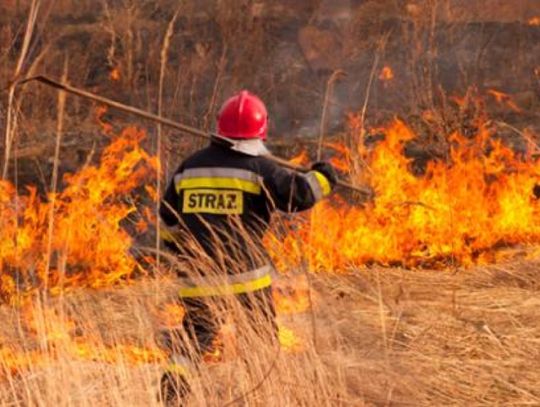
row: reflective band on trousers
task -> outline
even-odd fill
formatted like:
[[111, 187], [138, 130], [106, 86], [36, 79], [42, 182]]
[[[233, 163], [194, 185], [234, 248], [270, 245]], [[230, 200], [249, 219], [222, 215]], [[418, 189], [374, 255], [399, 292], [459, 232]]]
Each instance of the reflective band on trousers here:
[[192, 362], [187, 358], [183, 356], [179, 355], [173, 355], [169, 358], [169, 362], [165, 368], [166, 372], [174, 373], [185, 377], [189, 376], [192, 366]]
[[322, 199], [326, 196], [330, 194], [331, 190], [330, 184], [326, 177], [322, 173], [315, 171], [311, 171], [304, 175], [304, 176], [308, 183], [312, 191], [316, 201], [320, 201]]
[[[270, 286], [272, 281], [271, 274], [272, 267], [269, 265], [244, 273], [227, 276], [226, 283], [218, 285], [193, 285], [179, 289], [179, 298], [203, 297], [219, 296], [250, 293]], [[193, 284], [192, 281], [185, 279], [189, 284]]]
[[174, 179], [177, 192], [183, 189], [204, 188], [229, 189], [236, 189], [255, 194], [261, 194], [262, 179], [257, 173], [247, 170], [235, 168], [219, 167], [202, 167], [198, 168], [188, 169], [176, 175]]

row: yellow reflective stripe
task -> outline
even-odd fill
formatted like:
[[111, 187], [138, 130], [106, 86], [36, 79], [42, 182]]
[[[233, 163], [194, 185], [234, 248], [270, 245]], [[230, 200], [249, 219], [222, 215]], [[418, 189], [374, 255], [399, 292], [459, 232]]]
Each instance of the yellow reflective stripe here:
[[324, 197], [331, 193], [331, 188], [330, 184], [328, 180], [322, 173], [315, 171], [314, 172], [315, 176], [321, 188]]
[[261, 178], [258, 173], [245, 169], [226, 167], [200, 167], [187, 169], [174, 176], [177, 181], [184, 178], [211, 178], [215, 177], [230, 178], [236, 178], [254, 182], [258, 182]]
[[258, 183], [237, 178], [215, 177], [198, 177], [196, 178], [181, 178], [176, 184], [176, 188], [177, 192], [183, 189], [206, 188], [229, 189], [236, 189], [255, 194], [261, 194], [261, 187]]
[[215, 286], [205, 286], [187, 287], [179, 289], [179, 295], [181, 298], [202, 297], [242, 294], [256, 291], [270, 286], [272, 281], [270, 274], [267, 274], [262, 277], [251, 281], [241, 283], [227, 284]]
[[[249, 271], [248, 272], [238, 273], [226, 276], [226, 284], [230, 285], [238, 283], [244, 283], [256, 280], [270, 274], [274, 271], [273, 267], [269, 264]], [[203, 276], [198, 276], [203, 278], [202, 280], [194, 281], [192, 277], [185, 278], [181, 280], [181, 285], [186, 287], [203, 286], [205, 281], [209, 281]]]
[[174, 363], [170, 363], [172, 364], [167, 365], [165, 369], [166, 372], [173, 373], [183, 376], [188, 377], [189, 373], [188, 369], [184, 366], [179, 364]]

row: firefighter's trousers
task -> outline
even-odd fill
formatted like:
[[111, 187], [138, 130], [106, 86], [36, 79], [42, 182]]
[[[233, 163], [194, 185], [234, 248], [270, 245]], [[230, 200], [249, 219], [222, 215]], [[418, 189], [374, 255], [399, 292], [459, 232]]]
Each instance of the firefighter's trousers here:
[[[170, 329], [163, 332], [163, 344], [165, 348], [171, 355], [178, 356], [192, 366], [198, 365], [200, 359], [205, 353], [212, 352], [215, 339], [223, 322], [219, 316], [215, 315], [212, 309], [219, 299], [212, 297], [196, 297], [180, 300], [186, 312], [180, 329]], [[277, 336], [277, 326], [275, 322], [275, 313], [270, 286], [254, 292], [245, 294], [237, 294], [236, 298], [250, 320], [254, 323], [266, 325], [265, 329], [272, 338], [268, 338], [271, 343]]]
[[[267, 343], [272, 344], [277, 342], [277, 325], [275, 321], [275, 311], [272, 296], [271, 280], [269, 274], [267, 279], [266, 274], [262, 277], [258, 275], [256, 280], [251, 280], [247, 283], [236, 283], [236, 289], [222, 295], [197, 295], [201, 294], [220, 294], [211, 290], [201, 291], [194, 287], [180, 290], [180, 301], [186, 311], [181, 325], [176, 329], [170, 329], [162, 332], [163, 345], [170, 356], [170, 363], [166, 371], [182, 375], [189, 375], [190, 371], [198, 367], [203, 356], [207, 353], [212, 352], [216, 337], [223, 323], [223, 316], [227, 314], [226, 307], [231, 304], [230, 294], [234, 296], [233, 300], [237, 304], [256, 334]], [[245, 275], [254, 275], [251, 271]], [[243, 334], [239, 331], [238, 336]]]

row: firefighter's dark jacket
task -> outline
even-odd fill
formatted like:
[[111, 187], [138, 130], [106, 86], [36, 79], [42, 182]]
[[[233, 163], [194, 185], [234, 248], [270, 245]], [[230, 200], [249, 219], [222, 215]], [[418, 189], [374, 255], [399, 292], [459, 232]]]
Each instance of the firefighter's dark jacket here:
[[[250, 253], [254, 245], [263, 251], [262, 238], [270, 221], [271, 215], [276, 209], [286, 212], [297, 212], [311, 208], [314, 204], [330, 193], [331, 187], [329, 180], [320, 172], [312, 171], [306, 174], [301, 174], [287, 170], [263, 156], [254, 157], [233, 151], [224, 146], [212, 143], [209, 146], [193, 154], [180, 165], [166, 191], [160, 209], [161, 218], [168, 227], [177, 227], [195, 238], [209, 256], [215, 256], [217, 249], [233, 255], [247, 267], [260, 267], [260, 261], [254, 260]], [[182, 250], [182, 242], [171, 243], [170, 234], [164, 233], [164, 239], [173, 250]]]

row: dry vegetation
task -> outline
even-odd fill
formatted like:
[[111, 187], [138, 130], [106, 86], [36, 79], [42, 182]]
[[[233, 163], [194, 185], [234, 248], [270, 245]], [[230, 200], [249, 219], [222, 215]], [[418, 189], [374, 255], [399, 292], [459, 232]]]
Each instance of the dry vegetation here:
[[[520, 0], [517, 8], [496, 0], [462, 2], [457, 0], [379, 1], [171, 1], [88, 0], [26, 1], [7, 0], [0, 3], [0, 128], [6, 136], [2, 143], [4, 176], [24, 194], [26, 184], [38, 185], [39, 193], [67, 187], [61, 175], [92, 163], [117, 129], [132, 119], [70, 97], [65, 100], [49, 90], [34, 85], [19, 89], [10, 87], [17, 76], [44, 73], [66, 78], [72, 83], [180, 121], [210, 129], [221, 98], [240, 87], [252, 88], [269, 102], [273, 134], [296, 135], [295, 144], [286, 137], [274, 137], [281, 152], [296, 152], [294, 145], [317, 146], [312, 136], [327, 128], [348, 146], [360, 143], [344, 130], [344, 112], [361, 111], [357, 130], [376, 125], [395, 115], [405, 118], [419, 134], [420, 143], [409, 148], [425, 159], [442, 156], [451, 130], [466, 132], [479, 111], [488, 110], [498, 121], [499, 134], [517, 147], [537, 142], [540, 87], [540, 27], [530, 23], [540, 12], [537, 0]], [[492, 266], [418, 271], [381, 267], [345, 268], [342, 274], [311, 273], [313, 305], [300, 313], [281, 313], [279, 322], [298, 338], [281, 349], [260, 342], [237, 309], [237, 334], [224, 332], [223, 362], [206, 364], [194, 378], [193, 405], [539, 405], [540, 344], [538, 262], [533, 256]], [[167, 307], [177, 286], [172, 276], [160, 275], [105, 289], [74, 289], [55, 297], [35, 293], [26, 303], [0, 306], [0, 405], [159, 405], [155, 392], [165, 357], [158, 345], [158, 331], [175, 314]], [[148, 152], [162, 157], [166, 178], [183, 156], [201, 145], [146, 123]], [[462, 109], [452, 100], [459, 95], [488, 95], [491, 88], [513, 95], [499, 102], [493, 96], [485, 105]], [[391, 67], [394, 77], [390, 82], [380, 78], [382, 66]], [[281, 277], [295, 287], [298, 269]], [[149, 232], [138, 243], [153, 246], [156, 237]], [[304, 302], [308, 292], [299, 292], [294, 303]], [[358, 162], [352, 173], [364, 168]]]
[[[519, 6], [508, 8], [507, 3], [494, 0], [478, 0], [465, 6], [459, 0], [385, 1], [352, 1], [306, 0], [297, 2], [240, 0], [166, 1], [41, 1], [32, 37], [25, 49], [25, 30], [31, 2], [10, 0], [0, 4], [0, 89], [7, 87], [18, 71], [24, 75], [40, 72], [59, 77], [65, 73], [69, 82], [188, 124], [211, 129], [218, 101], [240, 87], [252, 89], [263, 97], [272, 113], [271, 130], [274, 138], [299, 136], [297, 144], [303, 144], [321, 128], [321, 113], [326, 105], [324, 128], [330, 132], [344, 129], [344, 113], [362, 110], [366, 97], [368, 80], [374, 68], [376, 75], [368, 94], [366, 125], [377, 126], [398, 114], [422, 130], [435, 125], [435, 131], [448, 128], [450, 120], [442, 113], [451, 103], [451, 96], [463, 96], [472, 85], [483, 95], [491, 88], [510, 94], [522, 111], [519, 115], [490, 99], [488, 105], [503, 120], [519, 127], [537, 126], [539, 45], [538, 27], [527, 23], [540, 13], [537, 1], [518, 0]], [[12, 158], [17, 157], [19, 180], [47, 185], [56, 136], [56, 94], [33, 84], [18, 92], [15, 106], [25, 120], [19, 121]], [[83, 164], [92, 147], [101, 148], [108, 141], [96, 136], [96, 112], [94, 107], [74, 98], [68, 98], [61, 155], [63, 164], [60, 171], [73, 170]], [[198, 145], [163, 130], [161, 145], [166, 171], [172, 171], [179, 158]], [[102, 119], [120, 125], [132, 119], [115, 112], [108, 112]], [[377, 79], [384, 64], [394, 70], [394, 79], [388, 82]], [[8, 99], [2, 97], [0, 125], [5, 128]], [[347, 74], [339, 77], [328, 96], [327, 83], [337, 70]], [[159, 131], [151, 123], [146, 129], [153, 136]], [[426, 109], [435, 113], [429, 121], [422, 114]], [[155, 152], [158, 137], [152, 138]]]
[[[345, 276], [321, 274], [315, 276], [314, 321], [310, 312], [280, 316], [281, 324], [295, 332], [300, 344], [294, 351], [263, 346], [255, 337], [239, 335], [226, 343], [224, 362], [207, 364], [193, 382], [196, 390], [192, 399], [193, 405], [449, 405], [537, 405], [540, 401], [537, 384], [540, 359], [538, 315], [540, 304], [538, 300], [537, 262], [523, 261], [491, 267], [439, 272], [373, 268], [360, 270]], [[157, 405], [156, 392], [160, 363], [148, 363], [134, 350], [130, 352], [118, 344], [128, 344], [148, 351], [148, 360], [159, 360], [155, 342], [156, 329], [160, 324], [158, 307], [173, 290], [174, 281], [163, 281], [157, 286], [150, 282], [108, 291], [75, 293], [53, 301], [44, 308], [33, 306], [35, 316], [21, 319], [18, 310], [2, 309], [2, 339], [24, 359], [39, 350], [43, 360], [27, 361], [16, 374], [7, 369], [10, 358], [3, 359], [4, 373], [0, 399], [3, 405]], [[85, 354], [75, 343], [95, 344]], [[241, 322], [235, 328], [244, 334], [246, 326]]]

